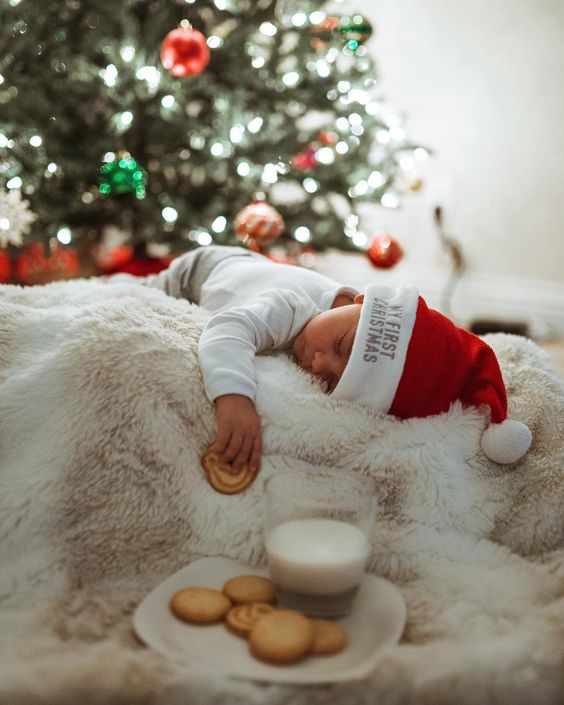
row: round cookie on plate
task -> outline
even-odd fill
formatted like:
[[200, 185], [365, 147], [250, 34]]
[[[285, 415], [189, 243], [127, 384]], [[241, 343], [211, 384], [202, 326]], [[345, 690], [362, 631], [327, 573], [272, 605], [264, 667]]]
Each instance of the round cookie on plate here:
[[264, 616], [273, 612], [275, 608], [269, 604], [257, 602], [236, 605], [231, 608], [227, 614], [225, 620], [228, 627], [236, 634], [245, 638], [249, 635], [252, 628], [257, 621]]
[[252, 628], [249, 637], [249, 645], [252, 653], [258, 658], [276, 664], [283, 664], [296, 662], [308, 654], [313, 644], [315, 632], [312, 621], [300, 613], [289, 610], [274, 610], [271, 614], [261, 617]]
[[223, 620], [232, 605], [231, 601], [221, 592], [209, 588], [201, 587], [191, 587], [179, 591], [174, 594], [170, 600], [170, 607], [173, 613], [180, 619], [184, 621], [200, 624], [207, 624]]
[[338, 652], [344, 649], [347, 644], [348, 639], [346, 630], [343, 626], [336, 622], [324, 619], [312, 619], [314, 630], [314, 639], [311, 651], [311, 655], [330, 655]]
[[233, 603], [240, 604], [255, 602], [260, 602], [270, 604], [276, 604], [276, 595], [274, 585], [269, 579], [255, 575], [243, 575], [229, 579], [223, 586], [223, 592]]

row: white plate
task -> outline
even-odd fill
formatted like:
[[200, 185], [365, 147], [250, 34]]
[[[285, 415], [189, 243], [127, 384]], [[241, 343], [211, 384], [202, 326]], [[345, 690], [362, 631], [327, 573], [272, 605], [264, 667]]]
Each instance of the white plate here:
[[245, 574], [268, 575], [266, 568], [255, 568], [225, 557], [216, 557], [196, 560], [161, 583], [141, 601], [133, 616], [133, 628], [143, 642], [168, 658], [201, 670], [211, 671], [232, 677], [265, 681], [295, 683], [324, 683], [364, 678], [372, 671], [383, 649], [398, 643], [404, 628], [406, 611], [402, 596], [390, 582], [365, 573], [352, 613], [338, 621], [348, 630], [349, 643], [342, 652], [329, 656], [310, 656], [295, 664], [279, 666], [266, 664], [256, 659], [250, 654], [246, 640], [233, 634], [222, 624], [204, 626], [187, 624], [174, 617], [169, 607], [169, 600], [176, 591], [192, 586], [201, 586], [221, 589], [225, 581], [234, 576]]

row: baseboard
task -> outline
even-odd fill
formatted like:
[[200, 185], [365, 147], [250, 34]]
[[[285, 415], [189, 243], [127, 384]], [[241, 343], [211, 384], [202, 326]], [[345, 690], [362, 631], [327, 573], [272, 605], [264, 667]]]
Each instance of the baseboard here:
[[466, 326], [477, 319], [496, 319], [510, 323], [523, 323], [527, 325], [531, 337], [540, 340], [548, 340], [555, 337], [564, 337], [564, 285], [545, 280], [507, 277], [497, 277], [469, 274], [461, 278], [456, 287], [452, 299], [452, 311], [457, 320]]
[[444, 311], [443, 296], [449, 277], [449, 270], [416, 268], [403, 263], [392, 270], [375, 269], [365, 257], [359, 254], [331, 251], [316, 256], [315, 269], [342, 282], [361, 288], [370, 281], [381, 280], [392, 285], [411, 283], [417, 286], [429, 305], [450, 315], [460, 325], [467, 327], [477, 319], [499, 320], [503, 322], [526, 324], [530, 336], [538, 340], [548, 340], [552, 338], [564, 338], [564, 283], [532, 278], [466, 273], [457, 282], [450, 303], [450, 311]]

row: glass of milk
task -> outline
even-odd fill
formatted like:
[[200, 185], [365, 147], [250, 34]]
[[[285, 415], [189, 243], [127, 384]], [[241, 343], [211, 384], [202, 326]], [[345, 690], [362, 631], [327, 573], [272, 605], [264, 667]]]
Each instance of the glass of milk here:
[[300, 611], [311, 616], [328, 617], [342, 616], [350, 612], [364, 573], [371, 546], [371, 536], [376, 510], [375, 484], [373, 480], [349, 472], [330, 470], [323, 467], [309, 466], [304, 470], [282, 470], [270, 477], [266, 483], [265, 532], [265, 546], [269, 572], [277, 590], [279, 606]]

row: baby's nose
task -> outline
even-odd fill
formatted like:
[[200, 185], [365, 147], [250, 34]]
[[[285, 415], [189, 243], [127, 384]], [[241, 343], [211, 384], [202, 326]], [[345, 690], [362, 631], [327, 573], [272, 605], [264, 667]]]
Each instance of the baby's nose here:
[[315, 352], [311, 362], [311, 369], [313, 373], [319, 373], [320, 359], [319, 352]]
[[317, 351], [314, 355], [311, 365], [312, 371], [316, 375], [323, 374], [327, 371], [327, 356], [323, 352]]

